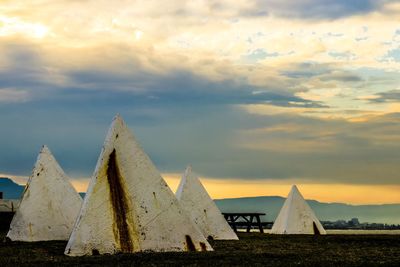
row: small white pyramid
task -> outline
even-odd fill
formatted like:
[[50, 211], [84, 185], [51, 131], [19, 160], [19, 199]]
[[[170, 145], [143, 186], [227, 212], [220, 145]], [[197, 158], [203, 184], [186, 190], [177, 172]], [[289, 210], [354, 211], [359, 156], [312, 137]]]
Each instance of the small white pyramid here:
[[198, 178], [192, 171], [190, 166], [185, 170], [177, 190], [176, 195], [181, 205], [197, 225], [202, 232], [204, 236], [210, 239], [223, 240], [238, 240], [238, 237], [229, 225], [214, 202], [211, 198]]
[[65, 251], [66, 255], [73, 256], [101, 254], [129, 253], [143, 251], [195, 251], [212, 250], [211, 246], [179, 204], [176, 198], [149, 158], [136, 141], [133, 134], [124, 123], [121, 117], [117, 116], [113, 121], [107, 136], [79, 216], [76, 222]]
[[73, 228], [74, 223], [81, 207], [82, 199], [70, 183], [68, 178], [59, 165], [47, 147], [43, 146], [37, 159], [35, 166], [26, 186], [18, 209], [13, 217], [7, 237], [13, 241], [25, 241], [30, 242], [35, 241], [58, 240], [68, 240]]
[[325, 230], [316, 216], [299, 191], [294, 184], [276, 220], [275, 221], [271, 230], [271, 234], [326, 234]]

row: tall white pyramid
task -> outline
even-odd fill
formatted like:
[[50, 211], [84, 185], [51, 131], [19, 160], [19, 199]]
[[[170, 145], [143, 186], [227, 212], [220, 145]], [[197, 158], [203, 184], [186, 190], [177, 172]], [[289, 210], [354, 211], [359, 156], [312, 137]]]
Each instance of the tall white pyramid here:
[[38, 157], [32, 173], [27, 183], [18, 209], [13, 217], [7, 237], [13, 241], [25, 241], [68, 240], [73, 228], [74, 223], [81, 207], [82, 199], [70, 183], [68, 178], [59, 165], [47, 147], [43, 146]]
[[149, 158], [136, 141], [134, 135], [125, 124], [120, 116], [115, 116], [107, 136], [79, 216], [76, 222], [65, 251], [66, 255], [74, 256], [100, 254], [129, 253], [143, 251], [195, 251], [212, 250], [210, 245], [191, 219], [182, 209], [178, 201]]
[[177, 190], [176, 195], [181, 205], [197, 225], [205, 237], [218, 240], [218, 239], [225, 240], [238, 240], [238, 237], [229, 225], [214, 202], [211, 198], [198, 178], [192, 171], [190, 166], [185, 170]]
[[316, 216], [313, 211], [307, 203], [295, 185], [294, 184], [271, 230], [271, 234], [326, 234], [325, 230]]

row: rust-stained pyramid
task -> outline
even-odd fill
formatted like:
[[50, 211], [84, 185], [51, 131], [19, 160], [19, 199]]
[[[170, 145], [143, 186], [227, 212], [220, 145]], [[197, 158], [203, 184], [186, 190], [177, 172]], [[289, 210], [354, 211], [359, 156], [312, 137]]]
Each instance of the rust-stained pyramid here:
[[125, 124], [120, 116], [116, 116], [111, 126], [107, 136], [79, 215], [64, 254], [72, 256], [99, 254], [129, 253], [143, 251], [193, 251], [212, 250], [210, 245], [190, 218], [182, 209], [178, 201], [149, 158], [136, 141], [134, 136]]
[[307, 203], [295, 185], [294, 184], [276, 220], [275, 221], [271, 230], [271, 234], [326, 234], [326, 232], [318, 219], [311, 208]]
[[73, 228], [74, 223], [82, 204], [82, 199], [70, 183], [68, 178], [59, 165], [47, 147], [43, 146], [38, 157], [32, 173], [25, 188], [19, 207], [15, 214], [11, 223], [7, 237], [13, 241], [27, 241], [68, 240]]
[[189, 214], [200, 229], [205, 237], [213, 239], [230, 240], [237, 240], [238, 238], [225, 219], [218, 208], [205, 189], [196, 175], [192, 171], [190, 165], [185, 171], [177, 190], [176, 195], [181, 205], [185, 210]]

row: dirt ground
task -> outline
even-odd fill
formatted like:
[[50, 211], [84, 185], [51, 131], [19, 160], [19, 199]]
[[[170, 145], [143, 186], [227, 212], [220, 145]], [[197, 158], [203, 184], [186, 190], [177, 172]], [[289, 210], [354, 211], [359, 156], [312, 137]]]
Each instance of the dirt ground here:
[[[0, 242], [0, 266], [376, 266], [380, 265], [389, 266], [400, 266], [400, 235], [338, 235], [316, 236], [286, 236], [252, 233], [241, 233], [239, 241], [211, 241], [215, 252], [163, 253], [143, 253], [78, 257], [69, 257], [62, 254], [67, 242], [56, 241], [31, 243], [15, 242]], [[4, 233], [0, 233], [0, 240], [4, 240]]]

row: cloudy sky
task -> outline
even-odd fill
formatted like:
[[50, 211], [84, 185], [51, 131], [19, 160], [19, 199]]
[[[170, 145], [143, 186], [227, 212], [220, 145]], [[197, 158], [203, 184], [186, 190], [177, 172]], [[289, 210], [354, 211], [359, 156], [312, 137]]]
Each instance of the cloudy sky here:
[[41, 145], [46, 143], [79, 189], [83, 190], [93, 170], [109, 125], [114, 115], [120, 113], [134, 132], [139, 141], [173, 188], [187, 163], [203, 178], [213, 197], [228, 197], [262, 195], [286, 195], [292, 183], [297, 183], [306, 197], [326, 201], [341, 201], [351, 203], [400, 203], [400, 1], [380, 0], [319, 0], [151, 1], [91, 1], [1, 0], [0, 6], [0, 174], [19, 178], [29, 176]]

